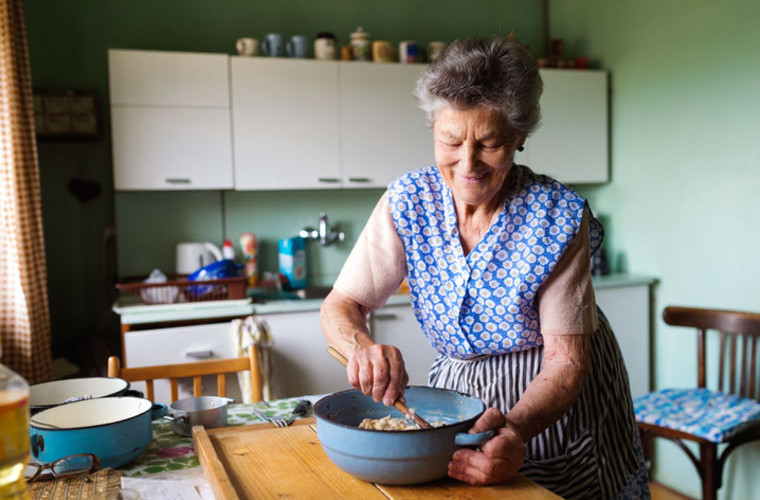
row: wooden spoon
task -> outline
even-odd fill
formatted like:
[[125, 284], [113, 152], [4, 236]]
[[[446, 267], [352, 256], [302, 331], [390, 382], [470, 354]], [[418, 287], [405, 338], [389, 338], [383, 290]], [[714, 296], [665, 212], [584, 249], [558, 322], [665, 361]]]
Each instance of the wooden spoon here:
[[[393, 405], [396, 408], [410, 421], [422, 429], [429, 429], [433, 427], [418, 415], [410, 410], [404, 403], [399, 400], [396, 400]], [[328, 347], [328, 353], [345, 367], [348, 361], [343, 355], [332, 347]]]

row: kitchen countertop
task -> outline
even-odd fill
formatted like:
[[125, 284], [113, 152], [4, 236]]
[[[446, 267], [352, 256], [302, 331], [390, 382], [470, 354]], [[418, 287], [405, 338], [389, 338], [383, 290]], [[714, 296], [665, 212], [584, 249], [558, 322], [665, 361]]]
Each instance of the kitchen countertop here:
[[[149, 305], [142, 304], [138, 297], [123, 295], [117, 300], [112, 309], [120, 318], [123, 325], [184, 321], [209, 318], [229, 318], [242, 317], [254, 314], [264, 315], [269, 314], [319, 311], [323, 298], [303, 299], [275, 300], [258, 303], [248, 299]], [[655, 284], [657, 279], [648, 275], [626, 274], [611, 274], [602, 276], [592, 276], [592, 281], [595, 289], [614, 288]], [[409, 294], [395, 294], [388, 299], [386, 306], [404, 305], [409, 303]]]

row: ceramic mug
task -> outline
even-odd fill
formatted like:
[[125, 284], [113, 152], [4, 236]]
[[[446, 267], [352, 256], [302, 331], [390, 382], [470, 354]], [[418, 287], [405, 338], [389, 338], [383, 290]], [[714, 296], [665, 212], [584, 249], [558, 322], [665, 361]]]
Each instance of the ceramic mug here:
[[393, 49], [391, 42], [384, 40], [378, 40], [373, 42], [372, 46], [373, 62], [393, 62], [394, 58]]
[[416, 41], [402, 41], [399, 45], [399, 61], [402, 63], [416, 63], [422, 61], [422, 52], [419, 45]]
[[259, 54], [259, 43], [258, 39], [245, 37], [237, 40], [236, 46], [238, 54], [245, 56], [254, 56]]
[[265, 37], [261, 45], [262, 50], [265, 55], [272, 57], [285, 57], [285, 40], [283, 35], [278, 33], [268, 33]]
[[314, 54], [316, 59], [321, 60], [333, 60], [337, 59], [338, 53], [338, 45], [335, 36], [331, 33], [319, 33], [314, 42]]
[[301, 35], [295, 35], [286, 43], [286, 52], [289, 57], [298, 58], [309, 58], [309, 40], [307, 36]]

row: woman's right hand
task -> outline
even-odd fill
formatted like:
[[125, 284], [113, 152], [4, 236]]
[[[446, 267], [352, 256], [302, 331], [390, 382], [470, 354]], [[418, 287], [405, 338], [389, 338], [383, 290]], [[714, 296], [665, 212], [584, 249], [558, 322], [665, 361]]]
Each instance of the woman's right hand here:
[[403, 397], [403, 393], [409, 379], [400, 350], [396, 346], [373, 343], [365, 346], [357, 346], [348, 358], [347, 373], [350, 385], [364, 394], [372, 397], [375, 402], [382, 402], [387, 406], [393, 405], [396, 400]]

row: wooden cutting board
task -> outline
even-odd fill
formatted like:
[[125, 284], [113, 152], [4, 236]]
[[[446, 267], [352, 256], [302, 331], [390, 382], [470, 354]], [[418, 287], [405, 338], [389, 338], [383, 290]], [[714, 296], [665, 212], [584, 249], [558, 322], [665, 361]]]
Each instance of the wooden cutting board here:
[[448, 498], [452, 500], [477, 498], [486, 500], [503, 498], [533, 500], [556, 499], [561, 498], [520, 475], [499, 486], [480, 487], [468, 485], [448, 478], [426, 484], [407, 486], [395, 486], [377, 485], [357, 479], [335, 466], [324, 453], [317, 437], [314, 418], [297, 420], [288, 428], [276, 428], [269, 424], [258, 424], [206, 430], [199, 426], [193, 428], [194, 445], [204, 473], [218, 500], [285, 498], [303, 499], [308, 498], [324, 499], [345, 498], [411, 500]]

